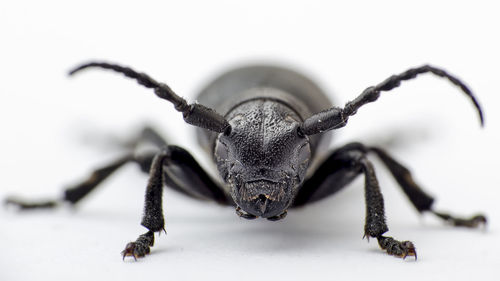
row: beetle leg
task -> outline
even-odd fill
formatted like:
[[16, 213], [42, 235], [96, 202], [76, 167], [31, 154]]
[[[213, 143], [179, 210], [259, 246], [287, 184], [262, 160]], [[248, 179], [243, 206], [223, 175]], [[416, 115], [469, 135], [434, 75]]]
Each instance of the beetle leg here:
[[444, 220], [453, 226], [475, 228], [486, 225], [487, 221], [487, 219], [484, 215], [480, 214], [478, 214], [474, 215], [469, 218], [462, 218], [453, 216], [447, 213], [439, 212], [432, 210], [430, 210], [431, 213]]
[[135, 242], [131, 242], [127, 244], [125, 249], [121, 253], [124, 261], [125, 257], [130, 256], [134, 257], [134, 260], [137, 260], [137, 258], [144, 257], [145, 255], [150, 253], [150, 249], [154, 244], [154, 232], [150, 231], [149, 231], [144, 234], [139, 236], [138, 238]]
[[414, 180], [409, 170], [397, 161], [385, 151], [376, 147], [369, 147], [359, 143], [351, 143], [334, 152], [330, 158], [326, 160], [324, 164], [319, 167], [314, 176], [307, 180], [304, 186], [308, 185], [318, 186], [315, 188], [303, 188], [300, 190], [294, 206], [298, 206], [321, 199], [333, 193], [352, 180], [355, 176], [339, 162], [339, 155], [343, 152], [349, 150], [358, 150], [364, 153], [373, 153], [379, 157], [389, 170], [413, 205], [420, 213], [429, 212], [444, 220], [453, 226], [457, 226], [475, 228], [486, 224], [487, 218], [481, 214], [477, 214], [467, 218], [457, 217], [444, 212], [435, 211], [432, 207], [433, 206], [434, 198], [426, 193]]
[[409, 256], [413, 256], [417, 257], [416, 251], [413, 243], [409, 241], [398, 241], [391, 237], [381, 235], [389, 230], [385, 221], [384, 204], [383, 199], [375, 173], [373, 166], [364, 156], [360, 161], [365, 178], [365, 192], [366, 208], [365, 237], [373, 237], [377, 238], [380, 247], [385, 250], [388, 254], [403, 258]]
[[[54, 208], [60, 206], [62, 202], [67, 202], [73, 205], [77, 203], [97, 187], [101, 183], [122, 166], [129, 162], [134, 162], [138, 164], [145, 173], [150, 172], [149, 171], [154, 154], [149, 153], [137, 154], [137, 155], [131, 153], [101, 168], [94, 170], [87, 179], [80, 183], [65, 189], [62, 199], [56, 200], [34, 201], [29, 201], [14, 197], [7, 198], [4, 204], [17, 206], [21, 210], [41, 209]], [[146, 142], [150, 142], [156, 146], [161, 147], [166, 145], [166, 143], [160, 135], [154, 130], [146, 126], [143, 130], [140, 136], [132, 143], [132, 147], [136, 147], [139, 143]]]
[[391, 237], [379, 236], [378, 239], [379, 246], [383, 249], [387, 251], [388, 254], [403, 258], [404, 259], [408, 256], [414, 256], [417, 260], [417, 255], [416, 250], [412, 242], [408, 241], [397, 241]]
[[458, 226], [474, 228], [486, 224], [487, 220], [485, 216], [481, 214], [474, 215], [469, 218], [464, 218], [456, 217], [446, 213], [435, 211], [432, 207], [434, 200], [431, 196], [425, 193], [418, 184], [414, 181], [410, 171], [389, 155], [382, 149], [374, 147], [365, 147], [364, 149], [374, 152], [382, 161], [387, 166], [389, 170], [417, 210], [421, 213], [426, 212], [430, 212], [454, 226]]
[[213, 200], [221, 204], [232, 204], [231, 199], [223, 191], [207, 174], [187, 151], [177, 146], [170, 145], [162, 149], [159, 153], [154, 156], [149, 173], [149, 177], [145, 195], [144, 213], [142, 218], [141, 225], [147, 228], [148, 232], [140, 236], [136, 241], [128, 243], [122, 254], [124, 258], [127, 256], [142, 257], [149, 252], [154, 240], [154, 232], [164, 231], [164, 220], [162, 204], [163, 184], [185, 194], [196, 198]]
[[65, 189], [64, 194], [62, 199], [58, 200], [34, 201], [30, 201], [14, 197], [7, 198], [4, 204], [17, 206], [21, 210], [42, 209], [55, 208], [61, 205], [62, 202], [68, 202], [74, 205], [98, 186], [103, 181], [107, 178], [114, 172], [125, 164], [133, 159], [132, 155], [127, 155], [111, 164], [96, 170], [84, 181], [72, 187]]
[[322, 199], [331, 195], [338, 191], [350, 183], [361, 174], [361, 170], [358, 165], [355, 165], [352, 156], [353, 153], [360, 154], [364, 154], [364, 150], [356, 144], [348, 144], [333, 151], [317, 169], [311, 177], [306, 179], [303, 185], [300, 189], [293, 203], [294, 207], [302, 206]]
[[[187, 151], [177, 146], [168, 146], [161, 136], [157, 132], [150, 128], [145, 128], [139, 138], [133, 142], [133, 148], [141, 143], [146, 142], [152, 143], [157, 147], [168, 147], [169, 151], [173, 151], [174, 157], [171, 164], [172, 169], [165, 169], [167, 176], [163, 179], [167, 186], [185, 195], [200, 199], [207, 199], [216, 201], [222, 204], [231, 204], [232, 201], [226, 196], [222, 190], [208, 175]], [[62, 199], [57, 200], [33, 201], [12, 197], [6, 199], [4, 204], [17, 206], [21, 210], [25, 210], [55, 208], [61, 206], [61, 203], [67, 202], [72, 205], [76, 204], [101, 184], [107, 178], [125, 164], [132, 162], [138, 164], [143, 172], [149, 173], [155, 153], [151, 151], [126, 155], [110, 164], [96, 170], [84, 181], [69, 188], [65, 189]]]
[[184, 194], [198, 199], [211, 200], [224, 205], [234, 205], [231, 197], [224, 192], [222, 187], [214, 181], [202, 167], [198, 163], [188, 151], [178, 146], [170, 145], [168, 149], [171, 155], [164, 167], [164, 183], [169, 187]]
[[327, 197], [353, 181], [359, 174], [364, 174], [365, 178], [365, 191], [366, 213], [364, 232], [364, 237], [368, 238], [373, 237], [377, 239], [381, 248], [385, 250], [388, 254], [404, 258], [407, 256], [416, 256], [416, 252], [413, 243], [406, 241], [399, 241], [383, 235], [388, 229], [385, 219], [384, 204], [383, 199], [375, 173], [373, 166], [370, 161], [366, 158], [366, 151], [358, 143], [353, 143], [340, 148], [332, 153], [318, 169], [312, 177], [306, 180], [304, 184], [299, 191], [293, 206], [296, 207]]
[[143, 257], [150, 252], [150, 247], [152, 247], [154, 243], [154, 232], [158, 232], [164, 230], [164, 219], [162, 205], [163, 179], [163, 165], [170, 157], [170, 153], [168, 149], [164, 149], [154, 157], [151, 167], [145, 197], [144, 213], [141, 224], [149, 230], [148, 232], [138, 237], [135, 242], [128, 243], [122, 253], [124, 259], [127, 256], [133, 256], [134, 258]]

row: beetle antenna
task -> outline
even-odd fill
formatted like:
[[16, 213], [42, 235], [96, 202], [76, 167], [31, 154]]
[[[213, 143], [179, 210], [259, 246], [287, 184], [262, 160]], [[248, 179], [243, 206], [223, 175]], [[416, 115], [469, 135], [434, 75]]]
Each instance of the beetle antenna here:
[[172, 103], [177, 111], [182, 112], [184, 120], [189, 124], [216, 132], [221, 133], [228, 133], [231, 129], [230, 125], [225, 118], [212, 109], [196, 103], [192, 104], [188, 104], [185, 99], [179, 96], [166, 84], [157, 82], [145, 73], [138, 72], [128, 67], [102, 62], [88, 62], [90, 63], [83, 64], [75, 68], [69, 72], [70, 76], [82, 70], [94, 67], [107, 69], [124, 74], [125, 76], [136, 80], [139, 84], [144, 86], [147, 88], [152, 88], [157, 96]]
[[454, 76], [439, 68], [428, 65], [410, 69], [398, 75], [393, 75], [382, 82], [375, 86], [369, 87], [362, 92], [358, 97], [346, 104], [344, 108], [334, 107], [315, 114], [305, 120], [300, 129], [301, 133], [307, 135], [311, 135], [323, 132], [328, 130], [340, 128], [346, 125], [349, 117], [355, 114], [360, 107], [368, 103], [376, 101], [379, 97], [381, 91], [389, 91], [399, 86], [402, 81], [414, 79], [418, 75], [425, 73], [431, 73], [437, 76], [445, 78], [458, 87], [470, 98], [478, 113], [481, 125], [484, 126], [484, 117], [481, 107], [472, 92], [464, 83]]

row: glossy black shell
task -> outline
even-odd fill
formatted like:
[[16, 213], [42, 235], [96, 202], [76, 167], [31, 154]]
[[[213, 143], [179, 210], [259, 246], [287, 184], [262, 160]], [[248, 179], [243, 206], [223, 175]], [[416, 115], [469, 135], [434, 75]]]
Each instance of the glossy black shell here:
[[[206, 106], [214, 109], [220, 114], [226, 117], [246, 103], [253, 100], [269, 100], [278, 102], [290, 108], [303, 120], [315, 113], [333, 107], [332, 103], [322, 90], [315, 83], [305, 76], [292, 70], [281, 67], [262, 65], [256, 65], [237, 68], [222, 74], [204, 88], [197, 97], [196, 101]], [[209, 154], [213, 155], [217, 133], [203, 129], [197, 128], [197, 136], [200, 144]], [[327, 133], [310, 136], [311, 151], [314, 156], [319, 149], [328, 145], [331, 134]]]

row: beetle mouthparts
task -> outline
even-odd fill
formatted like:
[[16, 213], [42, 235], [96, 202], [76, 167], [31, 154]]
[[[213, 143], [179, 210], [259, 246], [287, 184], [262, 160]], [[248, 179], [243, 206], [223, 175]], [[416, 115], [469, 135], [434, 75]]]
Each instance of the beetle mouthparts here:
[[288, 206], [292, 196], [290, 188], [286, 181], [281, 181], [277, 182], [268, 180], [255, 180], [253, 181], [249, 181], [238, 186], [234, 191], [233, 196], [240, 209], [237, 209], [237, 212], [240, 217], [249, 218], [261, 217], [266, 218], [275, 217], [283, 213]]
[[240, 217], [250, 220], [257, 218], [257, 216], [253, 215], [243, 211], [238, 205], [235, 210], [237, 215]]
[[268, 200], [275, 201], [280, 201], [285, 198], [287, 186], [286, 182], [275, 182], [267, 180], [258, 180], [254, 181], [250, 181], [246, 183], [241, 187], [239, 191], [242, 199], [247, 201], [251, 201], [260, 200], [262, 203]]

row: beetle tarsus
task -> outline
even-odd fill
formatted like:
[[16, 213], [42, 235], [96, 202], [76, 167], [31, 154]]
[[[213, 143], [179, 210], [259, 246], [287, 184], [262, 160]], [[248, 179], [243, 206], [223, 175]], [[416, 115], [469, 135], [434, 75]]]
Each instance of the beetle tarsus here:
[[136, 261], [138, 259], [136, 258], [141, 258], [150, 253], [150, 249], [154, 244], [154, 234], [152, 231], [148, 231], [147, 233], [140, 235], [136, 241], [128, 243], [123, 251], [121, 252], [123, 260], [128, 256], [132, 256]]
[[16, 207], [20, 210], [24, 210], [43, 209], [51, 209], [55, 208], [59, 206], [59, 202], [55, 200], [40, 201], [36, 202], [32, 202], [26, 201], [18, 198], [10, 197], [12, 198], [8, 198], [4, 201], [4, 205], [7, 206], [11, 205]]
[[461, 218], [453, 216], [447, 213], [444, 213], [435, 211], [431, 211], [432, 213], [445, 221], [453, 226], [460, 227], [476, 228], [481, 226], [485, 226], [487, 223], [487, 219], [484, 215], [480, 214], [475, 215], [469, 218]]
[[379, 244], [382, 249], [386, 251], [390, 255], [391, 255], [405, 259], [408, 256], [414, 256], [416, 261], [417, 257], [416, 249], [414, 245], [411, 241], [398, 241], [391, 237], [379, 236], [377, 239]]

